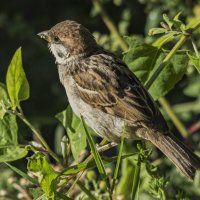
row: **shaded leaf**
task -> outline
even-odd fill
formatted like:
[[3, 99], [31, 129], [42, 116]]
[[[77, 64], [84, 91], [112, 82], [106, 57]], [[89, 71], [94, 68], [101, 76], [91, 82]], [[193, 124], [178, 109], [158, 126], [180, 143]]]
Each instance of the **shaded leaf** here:
[[[162, 96], [166, 95], [175, 85], [177, 82], [181, 80], [187, 69], [188, 63], [188, 59], [186, 55], [187, 54], [183, 54], [179, 53], [181, 54], [175, 54], [171, 60], [171, 61], [163, 70], [157, 78], [152, 85], [149, 90], [150, 93], [153, 97], [156, 100]], [[156, 63], [156, 65], [154, 69], [150, 74], [150, 78], [151, 77], [157, 68], [158, 66], [163, 60], [166, 55], [163, 52], [158, 59]]]
[[[129, 50], [125, 53], [124, 58], [125, 63], [129, 66], [129, 68], [133, 71], [144, 85], [148, 80], [154, 73], [164, 59], [166, 55], [161, 49], [146, 44], [134, 38], [129, 37], [125, 39], [129, 45]], [[153, 83], [149, 90], [150, 94], [152, 95], [155, 100], [164, 95], [167, 94], [182, 77], [186, 71], [188, 61], [187, 57], [184, 53], [180, 53], [175, 55], [164, 69], [159, 75]]]
[[188, 85], [184, 88], [183, 93], [187, 96], [195, 98], [199, 98], [200, 94], [200, 82], [199, 75], [195, 76], [194, 76], [189, 79], [189, 84], [186, 84]]
[[188, 56], [190, 60], [195, 67], [200, 74], [200, 57], [194, 56], [189, 53], [187, 53]]
[[81, 152], [85, 149], [87, 145], [86, 141], [86, 137], [82, 122], [81, 121], [73, 112], [70, 106], [68, 106], [66, 110], [57, 114], [56, 117], [62, 124], [65, 128], [70, 141], [71, 149], [73, 156], [76, 162], [77, 162]]
[[179, 12], [173, 19], [173, 24], [177, 31], [178, 30], [179, 30], [183, 32], [184, 30], [185, 32], [186, 27], [184, 23], [180, 20], [179, 19], [179, 18], [181, 14], [181, 12]]
[[172, 29], [173, 23], [171, 19], [169, 19], [169, 17], [165, 14], [163, 14], [163, 18], [164, 20], [167, 24], [170, 30]]
[[149, 46], [151, 45], [146, 44], [134, 37], [125, 37], [125, 39], [129, 46], [129, 50], [125, 53], [124, 58], [125, 63], [126, 63], [133, 72], [135, 72], [138, 77], [143, 83], [147, 80], [152, 69], [153, 69], [156, 62], [161, 52], [157, 47]]
[[16, 116], [8, 114], [6, 115], [5, 115], [3, 119], [0, 119], [0, 162], [7, 162], [17, 160], [22, 158], [26, 156], [28, 152], [29, 151], [25, 148], [21, 148], [18, 146], [17, 135], [18, 131], [18, 127], [16, 121]]
[[4, 119], [3, 118], [6, 112], [5, 107], [8, 108], [9, 108], [9, 104], [8, 101], [9, 101], [7, 92], [6, 87], [6, 85], [2, 83], [0, 83], [0, 119]]
[[29, 86], [25, 73], [23, 69], [22, 63], [21, 48], [19, 48], [15, 53], [8, 68], [7, 74], [6, 77], [6, 83], [8, 92], [13, 109], [20, 106], [20, 102], [29, 98]]
[[0, 119], [0, 148], [11, 146], [15, 146], [18, 145], [17, 137], [18, 127], [16, 121], [16, 116], [12, 115], [8, 114], [10, 115], [6, 115], [1, 121]]
[[29, 191], [32, 196], [33, 196], [33, 200], [47, 200], [45, 193], [40, 189], [42, 188], [30, 188]]

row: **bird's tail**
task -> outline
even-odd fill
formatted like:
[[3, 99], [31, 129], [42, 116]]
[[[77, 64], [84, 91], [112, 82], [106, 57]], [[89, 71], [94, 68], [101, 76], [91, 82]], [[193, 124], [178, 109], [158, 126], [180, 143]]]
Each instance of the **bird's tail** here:
[[167, 134], [167, 135], [157, 132], [153, 131], [147, 134], [148, 135], [146, 139], [150, 140], [153, 144], [161, 150], [174, 164], [185, 176], [192, 180], [193, 180], [195, 176], [196, 170], [200, 169], [200, 158], [196, 155], [186, 146], [174, 136], [171, 134]]

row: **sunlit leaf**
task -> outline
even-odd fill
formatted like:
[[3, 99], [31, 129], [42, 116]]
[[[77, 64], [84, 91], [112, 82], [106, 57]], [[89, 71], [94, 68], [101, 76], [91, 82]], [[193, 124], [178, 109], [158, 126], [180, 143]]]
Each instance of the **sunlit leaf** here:
[[168, 31], [164, 28], [151, 28], [148, 33], [148, 35], [152, 36], [153, 35], [165, 33]]
[[9, 147], [0, 148], [0, 163], [4, 162], [8, 162], [18, 160], [24, 157], [28, 154], [28, 150], [25, 148], [21, 148], [18, 146], [7, 146]]
[[178, 37], [180, 36], [176, 34], [178, 33], [172, 32], [170, 32], [166, 34], [161, 37], [158, 38], [152, 45], [155, 47], [159, 48], [163, 46], [165, 44], [173, 40]]
[[44, 191], [47, 198], [48, 199], [56, 199], [57, 192], [56, 191], [57, 179], [57, 174], [50, 165], [47, 161], [45, 156], [44, 155], [40, 153], [37, 153], [32, 156], [33, 157], [28, 158], [28, 162], [27, 166], [28, 170], [37, 174], [39, 183], [40, 183], [42, 190]]
[[23, 69], [22, 61], [21, 48], [19, 48], [15, 53], [8, 68], [8, 69], [6, 77], [6, 83], [9, 96], [10, 100], [12, 104], [13, 109], [20, 106], [20, 102], [29, 98], [29, 86], [25, 73]]
[[86, 137], [84, 129], [81, 121], [73, 112], [70, 106], [68, 106], [67, 109], [62, 112], [57, 114], [56, 117], [62, 124], [65, 128], [70, 141], [72, 153], [75, 160], [77, 163], [81, 152], [84, 150], [87, 145], [86, 141]]

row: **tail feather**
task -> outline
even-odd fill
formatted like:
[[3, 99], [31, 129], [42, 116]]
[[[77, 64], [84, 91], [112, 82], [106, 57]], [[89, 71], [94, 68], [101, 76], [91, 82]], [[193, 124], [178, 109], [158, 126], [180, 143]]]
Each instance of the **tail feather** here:
[[185, 176], [192, 180], [193, 180], [195, 176], [196, 170], [200, 169], [200, 158], [196, 155], [185, 145], [179, 140], [171, 134], [165, 135], [161, 133], [157, 132], [151, 132], [148, 138], [151, 142], [161, 150], [174, 164]]

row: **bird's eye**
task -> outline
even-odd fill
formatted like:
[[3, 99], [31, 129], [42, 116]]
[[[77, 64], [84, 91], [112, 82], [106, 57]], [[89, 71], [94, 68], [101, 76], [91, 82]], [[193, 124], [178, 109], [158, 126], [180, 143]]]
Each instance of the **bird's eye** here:
[[59, 37], [55, 36], [54, 39], [54, 40], [56, 43], [60, 42], [60, 41]]

